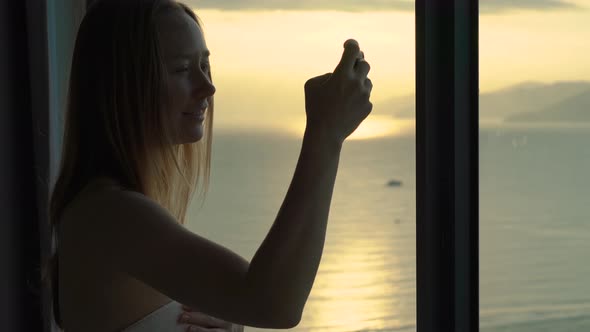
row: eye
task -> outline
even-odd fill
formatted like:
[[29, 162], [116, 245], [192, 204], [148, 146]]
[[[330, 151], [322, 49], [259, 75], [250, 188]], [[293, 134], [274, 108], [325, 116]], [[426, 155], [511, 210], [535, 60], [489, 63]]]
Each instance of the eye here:
[[201, 69], [205, 72], [209, 72], [210, 70], [210, 65], [207, 61], [206, 63], [201, 64]]
[[176, 74], [177, 73], [188, 72], [190, 68], [188, 65], [185, 65], [181, 66], [175, 69]]

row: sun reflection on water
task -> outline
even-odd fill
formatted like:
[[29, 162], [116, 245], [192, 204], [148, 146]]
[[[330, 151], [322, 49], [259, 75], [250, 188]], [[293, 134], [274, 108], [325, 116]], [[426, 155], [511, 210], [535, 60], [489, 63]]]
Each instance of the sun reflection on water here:
[[[326, 248], [310, 298], [309, 304], [305, 309], [302, 324], [312, 326], [314, 331], [357, 331], [365, 329], [393, 328], [406, 326], [409, 322], [405, 322], [399, 312], [408, 304], [395, 300], [408, 291], [407, 280], [414, 277], [401, 275], [402, 270], [399, 259], [389, 244], [385, 236], [375, 238], [361, 238], [353, 239], [347, 238], [336, 244], [337, 250]], [[380, 254], [374, 255], [376, 247], [380, 247], [387, 255]]]

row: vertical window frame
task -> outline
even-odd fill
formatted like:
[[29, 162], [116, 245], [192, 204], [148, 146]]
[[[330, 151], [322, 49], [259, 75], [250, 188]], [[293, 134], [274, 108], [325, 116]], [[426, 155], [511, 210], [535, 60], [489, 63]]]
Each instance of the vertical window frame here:
[[478, 1], [464, 0], [416, 0], [416, 204], [416, 236], [417, 332], [452, 331], [479, 332], [479, 172], [478, 168], [479, 138], [478, 93], [479, 89], [478, 56], [478, 36], [479, 6]]
[[[39, 211], [38, 224], [40, 235], [40, 261], [45, 264], [54, 250], [54, 245], [48, 218], [50, 192], [56, 180], [60, 161], [63, 131], [63, 116], [65, 109], [69, 76], [69, 69], [73, 52], [75, 37], [80, 23], [86, 10], [86, 2], [82, 0], [69, 0], [54, 2], [42, 2], [27, 0], [27, 8], [30, 44], [31, 77], [32, 105], [35, 146], [35, 180], [38, 201], [37, 206]], [[43, 287], [40, 296], [41, 306], [40, 310], [45, 331], [53, 332], [58, 331], [58, 327], [53, 323], [50, 289]]]

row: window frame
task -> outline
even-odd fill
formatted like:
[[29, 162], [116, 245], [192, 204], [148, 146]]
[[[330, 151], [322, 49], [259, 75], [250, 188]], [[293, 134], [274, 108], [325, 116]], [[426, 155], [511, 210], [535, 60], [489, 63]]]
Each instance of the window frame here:
[[478, 1], [464, 0], [416, 0], [416, 190], [417, 332], [452, 331], [479, 331], [479, 107], [478, 38], [479, 6]]
[[[28, 272], [41, 277], [40, 272], [54, 250], [54, 245], [48, 217], [50, 191], [56, 181], [61, 153], [63, 130], [63, 113], [66, 103], [67, 84], [69, 79], [69, 71], [77, 29], [85, 12], [86, 4], [84, 0], [68, 0], [43, 2], [26, 0], [26, 9], [29, 46], [29, 81], [31, 93], [31, 106], [34, 147], [34, 192], [31, 196], [35, 197], [38, 212], [34, 231], [39, 232], [40, 257]], [[50, 332], [59, 331], [53, 320], [50, 290], [41, 284], [40, 291], [37, 295], [39, 299], [39, 317], [43, 324], [43, 329]]]

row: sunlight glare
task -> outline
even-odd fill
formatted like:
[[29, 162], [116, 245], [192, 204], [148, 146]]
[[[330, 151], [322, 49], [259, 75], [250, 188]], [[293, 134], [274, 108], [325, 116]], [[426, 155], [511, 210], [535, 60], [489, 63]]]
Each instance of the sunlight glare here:
[[413, 121], [397, 119], [389, 116], [378, 115], [370, 116], [366, 119], [365, 119], [355, 131], [355, 132], [348, 137], [349, 140], [362, 140], [378, 138], [390, 136], [398, 136], [408, 132], [408, 130], [412, 127]]
[[388, 298], [397, 298], [403, 291], [400, 280], [405, 278], [400, 274], [399, 257], [395, 254], [383, 256], [377, 252], [389, 252], [390, 247], [386, 241], [359, 238], [351, 243], [334, 243], [339, 251], [332, 250], [324, 256], [311, 296], [312, 300], [304, 312], [306, 322], [315, 327], [331, 326], [330, 331], [357, 331], [371, 329], [382, 329], [388, 327], [402, 327], [409, 323], [394, 314], [400, 311], [399, 302], [391, 302]]

